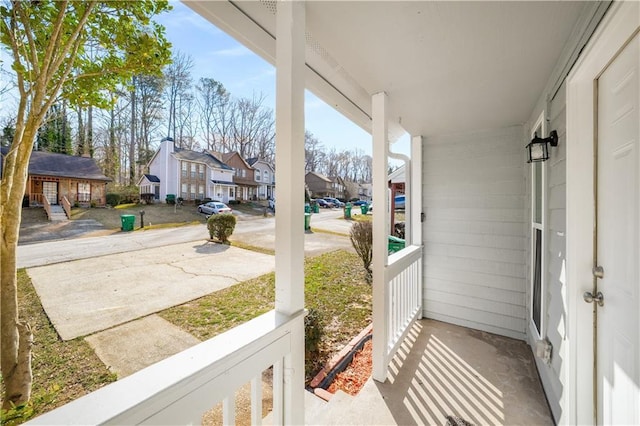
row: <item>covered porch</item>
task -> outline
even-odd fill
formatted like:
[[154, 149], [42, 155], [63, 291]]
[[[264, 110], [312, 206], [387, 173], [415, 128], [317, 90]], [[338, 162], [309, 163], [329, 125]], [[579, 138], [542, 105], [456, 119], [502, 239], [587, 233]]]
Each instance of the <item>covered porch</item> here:
[[554, 425], [537, 373], [531, 352], [525, 342], [434, 320], [422, 319], [415, 322], [390, 364], [387, 380], [383, 383], [370, 379], [355, 397], [339, 392], [327, 403], [312, 401], [307, 405], [307, 424], [338, 425], [375, 424], [385, 425], [440, 424], [464, 425], [463, 421], [474, 424], [539, 425]]
[[[476, 424], [588, 423], [594, 421], [587, 392], [580, 391], [574, 366], [579, 354], [569, 345], [571, 333], [592, 328], [590, 323], [577, 324], [568, 297], [579, 291], [565, 277], [565, 180], [568, 137], [566, 133], [565, 78], [609, 7], [609, 2], [206, 2], [186, 1], [189, 7], [276, 66], [276, 167], [278, 211], [276, 218], [276, 297], [274, 310], [245, 324], [37, 419], [33, 423], [127, 423], [166, 424], [201, 423], [202, 414], [219, 401], [223, 404], [223, 424], [236, 423], [235, 393], [244, 383], [251, 382], [251, 424], [261, 424], [264, 416], [262, 372], [273, 371], [273, 408], [268, 421], [273, 424], [343, 424], [348, 423], [445, 424], [450, 416]], [[374, 220], [373, 225], [373, 378], [363, 399], [348, 402], [348, 411], [359, 417], [347, 421], [344, 408], [329, 410], [331, 403], [316, 418], [304, 389], [304, 290], [303, 285], [304, 89], [309, 89], [372, 135]], [[389, 256], [386, 247], [390, 231], [389, 157], [405, 161], [407, 248]], [[544, 175], [531, 172], [524, 149], [536, 130], [544, 137], [557, 125], [560, 143]], [[530, 235], [538, 207], [549, 246], [539, 249]], [[404, 134], [410, 135], [410, 154], [394, 154], [394, 144]], [[536, 250], [546, 251], [537, 274], [545, 274], [536, 287]], [[544, 185], [551, 189], [540, 201], [531, 195]]]

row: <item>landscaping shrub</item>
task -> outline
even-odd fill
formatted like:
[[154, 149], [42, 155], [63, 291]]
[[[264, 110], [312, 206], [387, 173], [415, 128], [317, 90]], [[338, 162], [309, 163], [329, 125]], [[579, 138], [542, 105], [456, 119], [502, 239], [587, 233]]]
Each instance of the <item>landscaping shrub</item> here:
[[364, 222], [356, 222], [352, 225], [350, 233], [350, 240], [356, 252], [361, 259], [366, 272], [366, 279], [368, 283], [372, 283], [372, 272], [371, 268], [372, 258], [372, 222], [368, 221]]
[[111, 206], [114, 207], [120, 204], [122, 198], [120, 194], [118, 193], [107, 193], [106, 196], [106, 203]]
[[320, 312], [314, 308], [310, 308], [307, 315], [304, 320], [305, 330], [305, 353], [306, 359], [312, 359], [318, 356], [320, 351], [320, 347], [324, 333], [323, 323]]
[[241, 204], [240, 200], [229, 200], [228, 203], [228, 205], [237, 205]]
[[106, 198], [106, 203], [114, 207], [120, 204], [138, 203], [140, 199], [139, 188], [134, 185], [126, 186], [111, 184], [107, 186], [108, 190]]
[[209, 233], [210, 239], [216, 239], [224, 244], [228, 244], [228, 237], [231, 236], [235, 228], [236, 222], [236, 217], [232, 214], [218, 214], [216, 215], [211, 215], [207, 221], [207, 226]]

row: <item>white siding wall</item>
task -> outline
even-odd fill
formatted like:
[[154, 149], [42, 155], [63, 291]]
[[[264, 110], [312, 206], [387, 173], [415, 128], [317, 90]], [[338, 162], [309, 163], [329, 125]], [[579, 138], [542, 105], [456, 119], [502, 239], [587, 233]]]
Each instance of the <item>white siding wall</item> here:
[[176, 189], [178, 174], [178, 162], [170, 155], [172, 142], [164, 141], [160, 144], [159, 151], [152, 160], [149, 165], [149, 173], [157, 176], [160, 180], [160, 201], [164, 202], [167, 194], [179, 194]]
[[523, 127], [515, 126], [509, 128], [455, 135], [426, 138], [423, 150], [423, 204], [427, 219], [424, 225], [425, 263], [423, 315], [427, 317], [520, 339], [525, 339], [526, 318], [525, 239], [524, 228], [525, 189], [523, 151]]
[[[567, 318], [565, 268], [566, 218], [566, 105], [565, 86], [563, 85], [551, 102], [547, 116], [549, 120], [548, 131], [557, 130], [559, 138], [558, 147], [550, 147], [550, 158], [546, 163], [547, 170], [546, 201], [546, 269], [544, 273], [546, 290], [544, 296], [544, 328], [541, 333], [552, 343], [552, 356], [550, 364], [546, 364], [539, 358], [535, 358], [542, 383], [554, 417], [558, 422], [561, 412], [560, 404], [565, 395], [562, 377], [566, 368], [566, 345], [562, 344], [567, 338]], [[527, 196], [526, 248], [527, 282], [527, 302], [529, 305], [531, 286], [530, 282], [531, 270], [531, 248], [530, 241], [531, 201], [530, 168], [528, 164], [525, 170]], [[538, 109], [534, 111], [529, 130], [545, 106], [541, 99]], [[529, 341], [533, 348], [538, 337], [529, 332]], [[531, 318], [529, 312], [526, 318]]]

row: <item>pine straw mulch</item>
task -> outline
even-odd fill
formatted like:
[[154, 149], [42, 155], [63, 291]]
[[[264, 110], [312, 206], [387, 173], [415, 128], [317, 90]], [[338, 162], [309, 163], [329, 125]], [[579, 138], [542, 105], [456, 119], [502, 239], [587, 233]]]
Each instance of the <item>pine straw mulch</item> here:
[[355, 353], [351, 362], [344, 371], [336, 375], [332, 383], [327, 390], [331, 393], [336, 393], [337, 390], [341, 390], [350, 395], [356, 395], [362, 388], [372, 373], [372, 340], [370, 339], [363, 345], [362, 349]]

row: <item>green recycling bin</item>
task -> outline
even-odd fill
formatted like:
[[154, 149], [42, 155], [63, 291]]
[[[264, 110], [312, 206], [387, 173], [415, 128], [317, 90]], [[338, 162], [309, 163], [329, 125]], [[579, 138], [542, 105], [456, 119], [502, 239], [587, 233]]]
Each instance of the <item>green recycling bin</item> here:
[[363, 215], [368, 213], [369, 207], [369, 205], [367, 204], [360, 204], [361, 212]]
[[311, 213], [305, 212], [305, 222], [304, 227], [305, 231], [310, 230], [310, 225]]
[[134, 229], [135, 219], [135, 215], [121, 215], [121, 230], [124, 231], [133, 231]]
[[403, 239], [398, 238], [394, 236], [389, 236], [388, 239], [388, 254], [391, 254], [399, 251], [405, 248], [405, 240]]
[[352, 205], [351, 203], [347, 203], [344, 208], [344, 218], [347, 219], [351, 219], [351, 213]]
[[312, 207], [313, 207], [313, 213], [318, 213], [320, 212], [319, 205], [316, 203], [314, 203]]
[[309, 204], [307, 203], [305, 203], [305, 213], [311, 213], [311, 208]]

